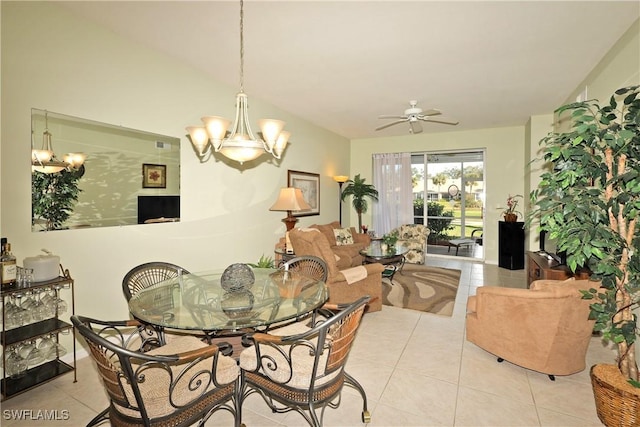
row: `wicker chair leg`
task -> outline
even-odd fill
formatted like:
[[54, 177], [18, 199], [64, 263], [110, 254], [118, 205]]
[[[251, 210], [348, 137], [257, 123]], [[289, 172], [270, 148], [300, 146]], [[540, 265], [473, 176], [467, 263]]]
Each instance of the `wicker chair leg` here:
[[89, 422], [86, 427], [90, 427], [101, 424], [102, 423], [109, 420], [108, 415], [109, 409], [111, 408], [107, 407]]

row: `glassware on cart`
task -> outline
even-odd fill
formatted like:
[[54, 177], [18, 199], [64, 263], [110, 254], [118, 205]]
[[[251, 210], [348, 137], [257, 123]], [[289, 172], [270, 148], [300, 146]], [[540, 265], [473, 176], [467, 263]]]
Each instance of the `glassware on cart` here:
[[42, 352], [43, 356], [48, 360], [51, 360], [55, 358], [55, 352], [56, 342], [54, 339], [54, 335], [48, 335], [43, 337], [38, 345], [38, 349]]
[[34, 345], [34, 346], [26, 358], [26, 360], [28, 367], [33, 367], [38, 365], [45, 361], [45, 358], [42, 352], [38, 347]]
[[68, 308], [67, 302], [59, 297], [59, 290], [63, 288], [60, 286], [56, 285], [55, 287], [54, 285], [55, 293], [55, 297], [58, 315], [62, 314], [66, 312]]
[[6, 376], [13, 378], [18, 378], [24, 375], [27, 369], [27, 364], [26, 360], [21, 357], [19, 353], [19, 346], [12, 346], [10, 349], [11, 354], [7, 357], [6, 362]]

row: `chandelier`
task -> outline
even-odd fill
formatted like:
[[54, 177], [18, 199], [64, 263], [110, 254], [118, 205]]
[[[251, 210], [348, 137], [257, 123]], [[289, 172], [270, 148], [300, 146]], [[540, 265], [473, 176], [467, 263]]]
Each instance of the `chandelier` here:
[[48, 129], [48, 112], [45, 110], [45, 129], [43, 133], [42, 145], [41, 149], [34, 149], [34, 133], [32, 125], [32, 171], [50, 174], [59, 172], [63, 170], [80, 170], [86, 158], [86, 154], [82, 153], [68, 153], [64, 155], [62, 162], [57, 158], [53, 150], [52, 141], [52, 135]]
[[251, 129], [248, 117], [248, 98], [243, 89], [244, 48], [243, 31], [243, 0], [240, 0], [240, 90], [236, 97], [236, 109], [235, 118], [230, 133], [226, 131], [231, 121], [217, 116], [207, 116], [200, 118], [205, 126], [190, 126], [185, 129], [189, 132], [190, 139], [198, 155], [202, 159], [213, 150], [222, 154], [228, 158], [242, 164], [246, 161], [254, 160], [267, 152], [279, 160], [287, 144], [290, 133], [283, 130], [285, 123], [279, 120], [265, 119], [257, 121], [261, 131], [261, 138], [256, 138]]

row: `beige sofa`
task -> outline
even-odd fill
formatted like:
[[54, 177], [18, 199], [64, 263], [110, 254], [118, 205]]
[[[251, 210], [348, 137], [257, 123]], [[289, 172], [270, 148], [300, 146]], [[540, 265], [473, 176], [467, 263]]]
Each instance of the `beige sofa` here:
[[382, 273], [384, 266], [377, 263], [344, 268], [339, 268], [335, 256], [324, 234], [314, 229], [295, 229], [290, 231], [289, 235], [294, 250], [297, 256], [311, 255], [323, 259], [327, 265], [328, 275], [326, 283], [329, 290], [329, 302], [337, 304], [351, 303], [365, 295], [369, 295], [368, 311], [380, 311], [382, 304]]
[[553, 375], [568, 375], [585, 370], [585, 357], [592, 334], [594, 321], [588, 319], [591, 301], [582, 299], [580, 291], [599, 287], [599, 282], [571, 279], [566, 281], [546, 280], [533, 281], [530, 289], [520, 289], [496, 287], [481, 287], [477, 289], [477, 295], [468, 297], [466, 324], [466, 339], [498, 357], [525, 368], [547, 374], [553, 379]]
[[339, 258], [336, 263], [340, 269], [362, 265], [363, 257], [358, 253], [370, 245], [371, 239], [367, 234], [361, 233], [357, 233], [354, 227], [349, 227], [354, 243], [352, 244], [339, 244], [336, 239], [334, 230], [346, 228], [341, 226], [337, 220], [331, 223], [322, 225], [315, 224], [309, 227], [318, 229], [325, 237], [329, 243], [329, 247]]

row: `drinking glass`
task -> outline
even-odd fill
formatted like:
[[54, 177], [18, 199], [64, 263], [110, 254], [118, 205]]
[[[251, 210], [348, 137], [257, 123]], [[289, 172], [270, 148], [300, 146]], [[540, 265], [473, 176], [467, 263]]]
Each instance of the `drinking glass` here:
[[27, 356], [26, 360], [28, 367], [33, 367], [38, 365], [44, 362], [45, 358], [42, 352], [38, 347], [34, 345], [34, 346]]
[[26, 360], [21, 357], [18, 350], [18, 346], [13, 346], [11, 349], [11, 354], [7, 357], [6, 362], [6, 375], [12, 378], [18, 378], [24, 375], [27, 369], [27, 364]]
[[23, 278], [22, 278], [24, 286], [30, 286], [33, 284], [34, 280], [34, 272], [33, 268], [23, 268]]
[[55, 351], [56, 342], [53, 338], [53, 335], [50, 335], [43, 337], [38, 345], [38, 348], [46, 359], [51, 360], [55, 359], [56, 356]]

